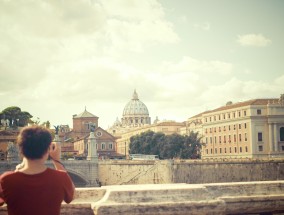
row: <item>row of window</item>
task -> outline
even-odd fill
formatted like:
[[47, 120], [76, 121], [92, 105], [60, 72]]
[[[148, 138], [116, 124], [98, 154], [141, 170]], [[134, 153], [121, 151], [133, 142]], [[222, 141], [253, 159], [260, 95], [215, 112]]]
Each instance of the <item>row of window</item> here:
[[[206, 144], [210, 143], [210, 144], [214, 143], [220, 143], [218, 144], [227, 143], [227, 142], [230, 143], [232, 142], [235, 143], [237, 142], [237, 135], [236, 134], [232, 135], [227, 135], [229, 136], [224, 135], [222, 139], [222, 136], [219, 136], [218, 138], [218, 142], [217, 141], [217, 136], [211, 137], [206, 137], [205, 140]], [[238, 141], [241, 142], [242, 142], [242, 134], [239, 134], [238, 137]], [[244, 136], [244, 141], [246, 142], [248, 140], [247, 135], [247, 133], [245, 133]], [[230, 138], [233, 137], [233, 139]], [[227, 138], [228, 136], [228, 140]]]
[[[211, 133], [214, 132], [215, 134], [218, 130], [218, 132], [225, 131], [228, 129], [228, 131], [235, 130], [238, 128], [238, 129], [242, 129], [242, 124], [233, 124], [235, 125], [230, 126], [232, 125], [224, 126], [219, 126], [217, 130], [217, 127], [215, 127], [207, 129], [206, 127], [205, 132], [205, 133], [209, 133], [207, 132]], [[243, 124], [245, 130], [247, 128], [247, 124], [245, 123]]]
[[[210, 122], [220, 120], [230, 119], [233, 118], [242, 117], [247, 115], [247, 111], [245, 110], [241, 110], [243, 111], [235, 111], [233, 112], [220, 114], [208, 117], [205, 118], [205, 122]], [[261, 109], [260, 112], [261, 114]]]
[[[230, 147], [228, 151], [227, 148], [219, 148], [219, 152], [217, 148], [215, 148], [214, 153], [215, 154], [219, 154], [217, 153], [222, 154], [224, 151], [225, 155], [227, 153], [241, 153], [243, 152], [243, 148], [241, 147], [239, 147], [239, 152], [237, 152], [237, 147], [234, 147], [232, 151], [232, 148]], [[213, 149], [210, 149], [210, 152], [209, 149], [206, 149], [206, 154], [213, 154]], [[246, 145], [245, 150], [245, 152], [248, 152], [248, 148]]]
[[[101, 142], [103, 143], [99, 144], [100, 146], [100, 150], [107, 150], [105, 149], [112, 150], [113, 148], [113, 143], [107, 143]], [[96, 145], [96, 149], [98, 149], [98, 142]], [[81, 150], [83, 150], [83, 147], [82, 149], [83, 145], [81, 145]], [[87, 145], [87, 150], [88, 148], [88, 143]]]

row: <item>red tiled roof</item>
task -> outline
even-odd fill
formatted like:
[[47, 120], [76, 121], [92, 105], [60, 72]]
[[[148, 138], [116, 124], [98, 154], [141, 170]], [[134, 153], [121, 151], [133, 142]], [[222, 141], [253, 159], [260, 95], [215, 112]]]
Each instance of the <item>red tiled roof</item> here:
[[190, 119], [192, 118], [199, 117], [205, 114], [210, 113], [216, 112], [219, 111], [227, 110], [236, 108], [243, 107], [251, 105], [267, 105], [269, 103], [277, 103], [278, 101], [278, 99], [252, 99], [247, 101], [235, 103], [228, 105], [222, 106], [218, 108], [211, 110], [203, 112], [192, 117], [190, 117]]

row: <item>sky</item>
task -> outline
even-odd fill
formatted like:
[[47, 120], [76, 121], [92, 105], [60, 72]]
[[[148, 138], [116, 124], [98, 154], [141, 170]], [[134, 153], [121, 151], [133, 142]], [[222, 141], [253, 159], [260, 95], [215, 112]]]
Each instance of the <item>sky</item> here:
[[199, 113], [225, 105], [227, 101], [239, 102], [257, 98], [279, 98], [284, 92], [284, 0], [151, 0], [0, 0], [0, 111], [11, 106], [18, 106], [23, 111], [27, 111], [42, 122], [49, 120], [52, 125], [68, 124], [72, 128], [72, 115], [82, 113], [85, 109], [99, 117], [99, 126], [106, 129], [113, 124], [117, 117], [121, 119], [124, 107], [131, 99], [135, 88], [140, 99], [147, 107], [153, 122], [157, 116], [161, 120], [173, 120], [181, 122]]

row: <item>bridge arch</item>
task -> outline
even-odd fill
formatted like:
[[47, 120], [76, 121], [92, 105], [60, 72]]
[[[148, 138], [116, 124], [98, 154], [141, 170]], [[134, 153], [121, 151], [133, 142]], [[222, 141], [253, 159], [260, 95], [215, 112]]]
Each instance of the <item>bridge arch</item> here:
[[67, 171], [73, 182], [76, 188], [77, 187], [85, 187], [87, 186], [89, 182], [88, 181], [84, 176], [77, 172], [69, 169], [67, 169]]

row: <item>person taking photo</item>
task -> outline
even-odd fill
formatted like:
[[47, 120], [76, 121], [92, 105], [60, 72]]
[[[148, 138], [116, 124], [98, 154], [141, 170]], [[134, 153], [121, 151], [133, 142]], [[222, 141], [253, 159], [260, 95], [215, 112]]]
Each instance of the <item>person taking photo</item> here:
[[[75, 187], [72, 181], [60, 160], [60, 147], [58, 147], [56, 143], [52, 143], [52, 138], [50, 132], [45, 128], [38, 126], [32, 126], [23, 128], [18, 136], [17, 141], [21, 153], [23, 157], [23, 162], [17, 166], [16, 170], [3, 173], [0, 177], [0, 205], [7, 204], [8, 215], [59, 215], [62, 201], [64, 200], [66, 203], [70, 203], [74, 197]], [[48, 168], [45, 163], [49, 156], [52, 159], [55, 169]]]

